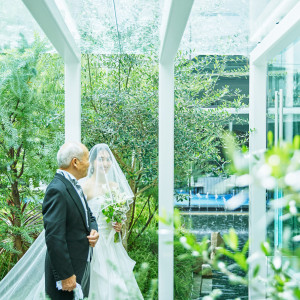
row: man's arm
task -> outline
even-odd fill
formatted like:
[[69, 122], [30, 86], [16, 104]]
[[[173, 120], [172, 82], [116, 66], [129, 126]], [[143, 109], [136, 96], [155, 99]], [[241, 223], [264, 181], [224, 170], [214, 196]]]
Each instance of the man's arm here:
[[92, 213], [88, 205], [87, 206], [88, 214], [90, 215], [91, 225], [91, 229], [93, 229], [97, 231], [98, 231], [98, 227], [96, 219]]
[[99, 238], [98, 229], [98, 227], [96, 219], [93, 215], [88, 205], [87, 206], [88, 212], [90, 216], [91, 224], [91, 231], [89, 236], [87, 236], [89, 243], [91, 247], [95, 247], [95, 245], [97, 242]]
[[43, 204], [43, 216], [45, 232], [45, 237], [48, 253], [50, 257], [50, 261], [54, 268], [54, 276], [56, 281], [63, 280], [69, 278], [75, 274], [72, 266], [66, 241], [66, 219], [67, 211], [66, 202], [63, 196], [61, 191], [53, 188], [50, 188], [46, 193]]

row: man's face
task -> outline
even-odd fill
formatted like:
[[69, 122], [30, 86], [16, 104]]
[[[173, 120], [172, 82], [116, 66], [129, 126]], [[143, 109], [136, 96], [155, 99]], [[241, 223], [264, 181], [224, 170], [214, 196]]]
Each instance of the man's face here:
[[84, 153], [83, 157], [79, 160], [78, 167], [78, 172], [80, 177], [78, 178], [82, 178], [86, 176], [87, 176], [87, 174], [89, 166], [89, 153], [87, 149], [85, 147], [84, 149]]

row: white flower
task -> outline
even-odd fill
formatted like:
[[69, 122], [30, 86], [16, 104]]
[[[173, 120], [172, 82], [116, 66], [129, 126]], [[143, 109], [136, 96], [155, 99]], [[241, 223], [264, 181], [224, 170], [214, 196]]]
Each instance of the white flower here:
[[218, 262], [218, 266], [220, 270], [224, 270], [226, 267], [225, 263], [223, 262]]
[[299, 242], [300, 240], [300, 235], [296, 235], [298, 236], [294, 236], [293, 239], [294, 242]]
[[293, 200], [289, 202], [289, 210], [292, 215], [296, 215], [297, 213], [296, 203], [295, 200]]
[[230, 210], [234, 210], [239, 207], [245, 202], [246, 198], [246, 193], [242, 193], [242, 192], [238, 194], [229, 199], [225, 204], [225, 208]]
[[233, 159], [235, 167], [239, 170], [247, 169], [249, 164], [249, 156], [244, 155], [236, 151], [234, 154]]
[[141, 265], [141, 268], [144, 269], [148, 269], [149, 268], [149, 264], [147, 262], [143, 262]]
[[248, 186], [250, 183], [251, 182], [251, 178], [249, 174], [244, 174], [244, 175], [237, 177], [236, 181], [236, 185], [241, 187]]
[[259, 169], [257, 172], [257, 177], [259, 178], [263, 178], [267, 177], [271, 175], [271, 172], [272, 170], [270, 166], [266, 164], [263, 164]]
[[288, 173], [285, 177], [285, 183], [289, 186], [290, 186], [295, 190], [300, 190], [300, 179], [299, 181], [300, 175], [300, 170], [297, 171]]
[[271, 155], [268, 160], [269, 164], [272, 166], [279, 166], [280, 164], [280, 157], [277, 155]]
[[185, 244], [187, 240], [188, 239], [184, 236], [180, 237], [180, 242], [183, 244]]
[[274, 177], [270, 176], [269, 176], [265, 178], [262, 178], [262, 182], [261, 183], [263, 187], [270, 190], [274, 189], [276, 185], [276, 181]]
[[281, 257], [278, 255], [276, 255], [273, 259], [273, 264], [275, 268], [276, 269], [278, 270], [281, 266]]

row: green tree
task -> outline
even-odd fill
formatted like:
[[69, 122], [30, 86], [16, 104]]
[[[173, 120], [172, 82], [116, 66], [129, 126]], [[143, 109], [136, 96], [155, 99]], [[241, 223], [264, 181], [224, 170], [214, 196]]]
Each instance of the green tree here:
[[[41, 181], [48, 182], [53, 174], [55, 167], [55, 159], [54, 155], [63, 138], [61, 126], [60, 97], [54, 95], [56, 91], [52, 82], [54, 78], [43, 76], [44, 70], [59, 70], [57, 67], [62, 65], [60, 60], [52, 58], [51, 54], [45, 54], [46, 48], [45, 43], [37, 37], [31, 46], [24, 42], [20, 44], [20, 48], [3, 52], [0, 57], [0, 70], [1, 74], [0, 85], [0, 167], [1, 171], [0, 178], [0, 251], [9, 255], [13, 263], [23, 255], [32, 241], [32, 237], [41, 230], [41, 208], [39, 202], [44, 195], [35, 187], [39, 187]], [[12, 266], [8, 265], [8, 269]]]
[[[85, 54], [82, 61], [83, 140], [90, 147], [95, 144], [105, 142], [110, 146], [118, 162], [126, 174], [135, 196], [128, 220], [129, 237], [140, 214], [136, 214], [136, 201], [144, 201], [145, 205], [141, 205], [142, 209], [149, 210], [147, 224], [153, 218], [153, 213], [157, 208], [158, 131], [158, 60], [156, 55], [93, 55]], [[226, 67], [229, 57], [206, 56], [189, 60], [183, 52], [176, 58], [175, 71], [175, 167], [177, 178], [188, 177], [191, 164], [197, 164], [204, 172], [208, 172], [222, 169], [224, 161], [221, 155], [221, 139], [224, 129], [224, 124], [232, 117], [225, 109], [231, 107], [241, 107], [246, 96], [241, 94], [239, 90], [234, 91], [228, 86], [217, 87], [218, 80], [222, 76], [241, 76], [246, 74], [247, 68], [232, 70], [228, 74]]]

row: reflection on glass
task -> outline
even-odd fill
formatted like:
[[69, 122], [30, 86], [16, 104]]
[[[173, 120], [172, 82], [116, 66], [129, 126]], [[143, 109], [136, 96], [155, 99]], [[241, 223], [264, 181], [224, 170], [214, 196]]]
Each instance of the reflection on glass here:
[[214, 0], [195, 0], [187, 26], [181, 42], [180, 49], [184, 51], [189, 50], [197, 55], [205, 54], [218, 55], [247, 55], [250, 53], [251, 49], [248, 42], [249, 30], [249, 5], [248, 0], [228, 0], [224, 1]]
[[[273, 143], [275, 144], [281, 140], [287, 141], [291, 142], [296, 135], [300, 135], [300, 51], [300, 41], [296, 41], [269, 62], [268, 66], [267, 89], [267, 132], [271, 131], [273, 134]], [[282, 221], [281, 216], [286, 213], [280, 209], [276, 209], [274, 217], [274, 222], [269, 225], [267, 234], [274, 247], [280, 248], [282, 245], [283, 228], [287, 225], [291, 227], [295, 236], [299, 231], [299, 223], [296, 218]], [[283, 196], [281, 191], [278, 189], [272, 193], [268, 192], [268, 199], [279, 199]], [[292, 250], [295, 245], [291, 245]]]
[[[69, 19], [72, 20], [69, 25], [69, 28], [75, 24], [80, 37], [80, 47], [82, 53], [113, 54], [120, 53], [119, 38], [121, 46], [121, 53], [136, 54], [148, 53], [154, 50], [158, 52], [159, 46], [159, 28], [161, 13], [161, 3], [157, 0], [133, 0], [129, 1], [113, 0], [101, 0], [97, 1], [87, 0], [65, 0], [69, 11]], [[63, 8], [59, 7], [62, 13]]]
[[1, 0], [0, 3], [0, 49], [11, 48], [9, 49], [17, 48], [19, 45], [20, 39], [24, 39], [27, 43], [31, 44], [34, 40], [34, 35], [37, 33], [40, 37], [45, 38], [45, 35], [27, 9], [22, 0], [14, 0], [12, 5], [12, 0]]

